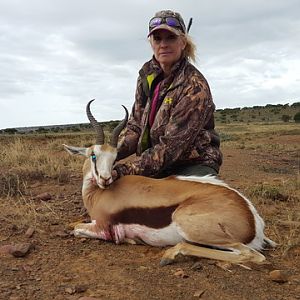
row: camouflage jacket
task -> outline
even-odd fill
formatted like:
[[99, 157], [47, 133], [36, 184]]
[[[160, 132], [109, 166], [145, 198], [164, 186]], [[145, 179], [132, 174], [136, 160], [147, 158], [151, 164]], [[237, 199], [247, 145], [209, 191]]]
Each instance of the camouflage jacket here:
[[[201, 164], [214, 168], [218, 173], [222, 160], [222, 155], [219, 149], [220, 141], [218, 134], [214, 131], [214, 112], [215, 108], [208, 83], [202, 74], [184, 58], [173, 66], [171, 75], [165, 78], [159, 65], [154, 58], [143, 65], [139, 73], [137, 85], [135, 102], [126, 128], [120, 140], [118, 147], [118, 161], [136, 152], [137, 156], [134, 161], [116, 164], [115, 169], [119, 176], [131, 174], [150, 176], [156, 176], [167, 169], [192, 164]], [[148, 121], [154, 89], [160, 81], [159, 103], [154, 122], [151, 129]]]

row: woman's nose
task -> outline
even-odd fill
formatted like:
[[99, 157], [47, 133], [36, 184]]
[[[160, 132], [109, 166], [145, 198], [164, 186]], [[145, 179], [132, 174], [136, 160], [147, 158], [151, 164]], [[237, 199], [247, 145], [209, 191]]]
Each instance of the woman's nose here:
[[168, 41], [166, 39], [162, 39], [160, 44], [162, 47], [166, 47], [168, 45]]

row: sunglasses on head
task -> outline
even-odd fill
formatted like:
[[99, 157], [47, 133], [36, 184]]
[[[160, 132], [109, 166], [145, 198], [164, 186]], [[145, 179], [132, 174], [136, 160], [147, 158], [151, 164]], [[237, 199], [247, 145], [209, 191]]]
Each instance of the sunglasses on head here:
[[159, 17], [155, 17], [151, 19], [149, 23], [149, 30], [151, 30], [156, 27], [160, 25], [165, 24], [171, 27], [178, 28], [183, 32], [185, 32], [184, 31], [181, 24], [177, 18], [173, 17], [164, 17], [166, 18]]

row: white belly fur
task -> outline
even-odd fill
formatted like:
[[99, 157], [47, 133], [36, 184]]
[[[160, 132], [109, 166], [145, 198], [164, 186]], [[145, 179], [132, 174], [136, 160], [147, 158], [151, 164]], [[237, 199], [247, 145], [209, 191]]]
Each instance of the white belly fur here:
[[176, 226], [173, 222], [170, 225], [161, 229], [156, 229], [147, 227], [142, 225], [134, 224], [127, 225], [123, 224], [120, 224], [123, 228], [125, 232], [125, 237], [131, 239], [135, 239], [137, 238], [150, 245], [159, 247], [164, 246], [176, 245], [183, 240], [182, 236], [177, 232]]

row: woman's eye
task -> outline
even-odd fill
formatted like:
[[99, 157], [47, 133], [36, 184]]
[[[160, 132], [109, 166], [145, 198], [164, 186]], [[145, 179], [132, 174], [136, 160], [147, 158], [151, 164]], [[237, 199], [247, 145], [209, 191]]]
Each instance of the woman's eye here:
[[170, 35], [166, 38], [170, 41], [177, 40], [178, 36], [176, 35]]

